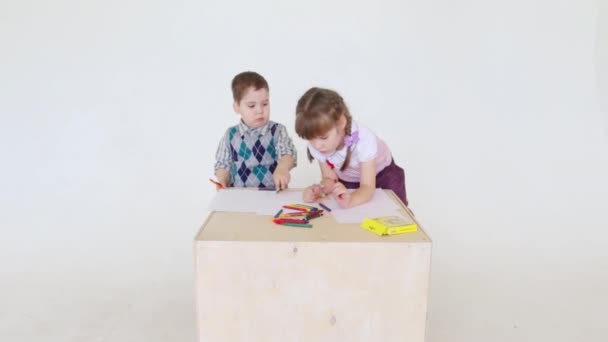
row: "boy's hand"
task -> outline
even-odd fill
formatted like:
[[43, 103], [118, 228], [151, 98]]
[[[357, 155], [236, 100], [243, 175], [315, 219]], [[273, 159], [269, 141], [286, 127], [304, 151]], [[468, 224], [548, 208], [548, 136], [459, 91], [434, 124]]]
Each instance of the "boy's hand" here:
[[280, 167], [276, 167], [274, 174], [273, 172], [273, 177], [276, 189], [286, 189], [290, 181], [290, 172]]
[[318, 185], [315, 184], [306, 188], [303, 193], [303, 200], [308, 203], [317, 201], [318, 200], [322, 197], [323, 192], [322, 191], [322, 187]]
[[215, 169], [215, 174], [218, 180], [217, 182], [211, 179], [209, 180], [212, 182], [216, 185], [216, 190], [220, 191], [219, 190], [227, 188], [230, 186], [230, 171], [226, 169]]
[[218, 191], [222, 189], [227, 188], [227, 182], [225, 181], [216, 181], [210, 178], [209, 180], [216, 186], [216, 190]]
[[334, 188], [332, 192], [339, 207], [344, 209], [350, 207], [351, 195], [351, 194], [342, 183], [337, 183]]

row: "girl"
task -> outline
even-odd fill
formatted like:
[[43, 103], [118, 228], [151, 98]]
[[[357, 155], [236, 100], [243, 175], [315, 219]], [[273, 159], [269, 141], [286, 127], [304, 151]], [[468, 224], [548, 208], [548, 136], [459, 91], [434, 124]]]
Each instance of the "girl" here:
[[[353, 120], [343, 99], [337, 92], [327, 89], [312, 87], [297, 102], [295, 130], [300, 137], [308, 141], [307, 151], [309, 160], [318, 159], [322, 175], [321, 184], [309, 186], [303, 193], [303, 201], [313, 202], [328, 194], [332, 194], [341, 208], [349, 208], [368, 202], [372, 197], [376, 188], [391, 189], [407, 206], [404, 172], [402, 168], [396, 165], [386, 144], [367, 128]], [[356, 189], [352, 194], [346, 189]]]

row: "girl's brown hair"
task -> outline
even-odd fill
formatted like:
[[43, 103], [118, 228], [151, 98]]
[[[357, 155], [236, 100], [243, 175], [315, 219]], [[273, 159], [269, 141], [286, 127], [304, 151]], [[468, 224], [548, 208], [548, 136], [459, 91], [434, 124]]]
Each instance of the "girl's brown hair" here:
[[[345, 135], [351, 135], [352, 118], [346, 105], [342, 97], [335, 91], [328, 89], [314, 87], [306, 91], [299, 100], [296, 107], [296, 114], [295, 131], [302, 139], [311, 140], [324, 134], [332, 128], [336, 126], [342, 117], [346, 118]], [[348, 147], [345, 161], [340, 169], [341, 172], [348, 166], [351, 155], [351, 148]], [[313, 158], [308, 148], [307, 149], [308, 160], [312, 162]]]

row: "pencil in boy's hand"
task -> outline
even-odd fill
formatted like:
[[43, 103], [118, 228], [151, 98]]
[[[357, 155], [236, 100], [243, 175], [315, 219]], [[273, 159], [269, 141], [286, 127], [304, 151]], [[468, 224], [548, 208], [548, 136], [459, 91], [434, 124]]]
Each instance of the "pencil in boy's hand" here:
[[216, 185], [217, 189], [224, 189], [225, 187], [220, 183], [210, 178], [209, 180], [214, 184]]

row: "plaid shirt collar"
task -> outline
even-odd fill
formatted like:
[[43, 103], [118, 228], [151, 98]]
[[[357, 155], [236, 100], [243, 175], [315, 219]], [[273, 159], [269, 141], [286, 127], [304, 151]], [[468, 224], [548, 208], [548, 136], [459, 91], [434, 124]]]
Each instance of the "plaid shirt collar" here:
[[241, 136], [244, 136], [245, 134], [250, 135], [264, 135], [268, 132], [271, 122], [270, 120], [263, 126], [256, 128], [250, 128], [246, 125], [244, 123], [241, 119], [238, 125], [238, 131]]

